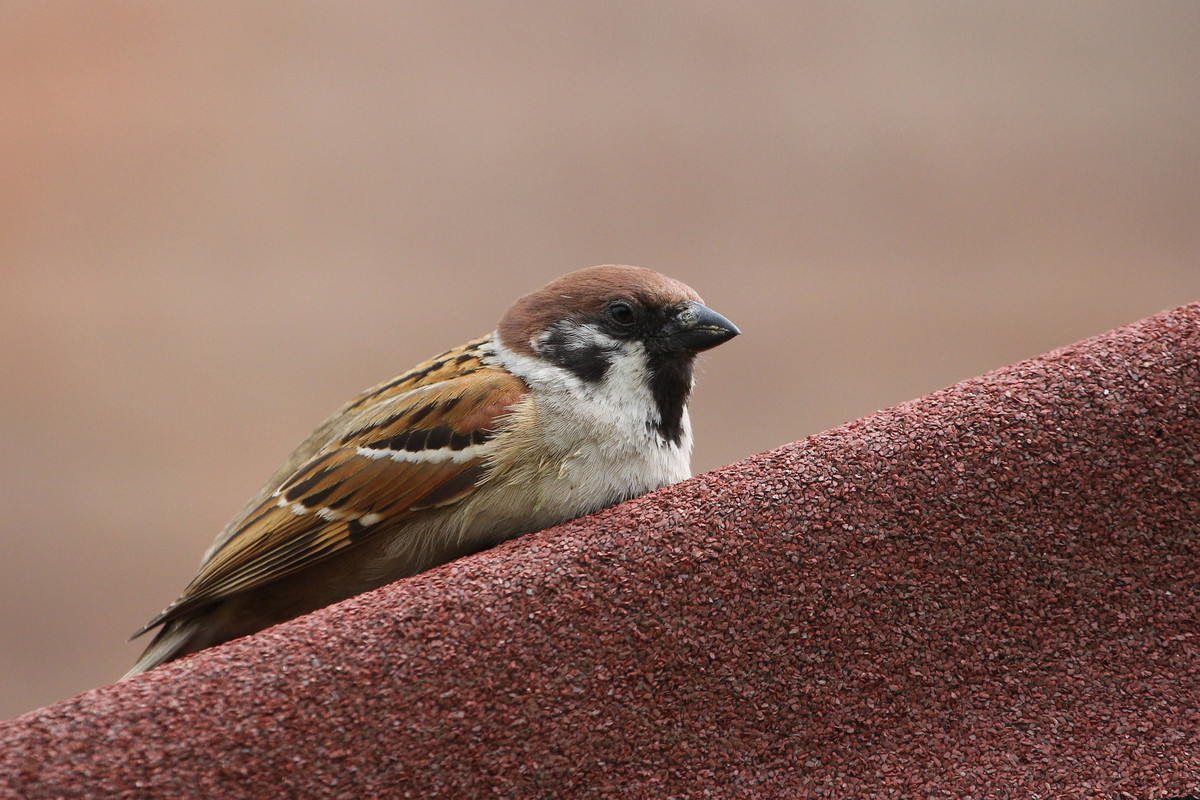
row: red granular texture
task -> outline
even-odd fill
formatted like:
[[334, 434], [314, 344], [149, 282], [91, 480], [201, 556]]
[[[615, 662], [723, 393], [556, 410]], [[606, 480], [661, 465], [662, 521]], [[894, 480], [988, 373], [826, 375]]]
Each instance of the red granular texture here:
[[6, 797], [630, 797], [1162, 798], [1200, 792], [1200, 466], [1200, 305], [1190, 305], [908, 403], [552, 530], [533, 535], [112, 687], [101, 688], [0, 726], [0, 794]]

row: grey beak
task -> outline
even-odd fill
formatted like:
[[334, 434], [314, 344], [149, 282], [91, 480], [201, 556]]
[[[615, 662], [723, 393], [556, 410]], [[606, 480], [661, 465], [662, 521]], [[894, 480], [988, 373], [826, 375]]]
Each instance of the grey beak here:
[[699, 303], [689, 302], [664, 326], [663, 335], [674, 348], [696, 353], [713, 348], [740, 334], [740, 330], [730, 321], [718, 313]]

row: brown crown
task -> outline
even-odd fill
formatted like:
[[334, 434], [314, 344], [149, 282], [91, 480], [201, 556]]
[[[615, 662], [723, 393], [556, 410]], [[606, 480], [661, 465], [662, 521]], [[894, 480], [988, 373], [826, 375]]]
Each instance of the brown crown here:
[[605, 265], [581, 269], [559, 277], [539, 289], [516, 300], [499, 322], [498, 331], [502, 343], [513, 350], [529, 355], [534, 354], [529, 343], [554, 323], [567, 319], [580, 319], [598, 316], [608, 302], [617, 299], [629, 299], [649, 308], [663, 308], [689, 301], [702, 302], [698, 294], [685, 284], [654, 271], [636, 266]]

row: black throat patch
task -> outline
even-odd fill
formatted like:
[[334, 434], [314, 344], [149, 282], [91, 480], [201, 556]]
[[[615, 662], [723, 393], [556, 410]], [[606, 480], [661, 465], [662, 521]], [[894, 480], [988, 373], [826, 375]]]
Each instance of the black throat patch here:
[[667, 441], [679, 446], [683, 435], [683, 416], [690, 394], [693, 382], [694, 357], [690, 354], [657, 353], [650, 351], [648, 359], [648, 366], [650, 373], [650, 389], [659, 414], [659, 423], [649, 425]]

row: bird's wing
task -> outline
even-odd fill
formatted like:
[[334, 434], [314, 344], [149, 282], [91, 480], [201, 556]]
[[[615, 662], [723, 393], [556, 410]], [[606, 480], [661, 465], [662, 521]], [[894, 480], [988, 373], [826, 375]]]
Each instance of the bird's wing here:
[[448, 373], [438, 358], [367, 392], [342, 409], [321, 428], [326, 442], [306, 457], [268, 495], [259, 498], [215, 546], [182, 595], [135, 635], [180, 617], [196, 607], [266, 584], [352, 547], [423, 512], [457, 503], [472, 493], [486, 472], [488, 454], [506, 413], [527, 393], [525, 384], [509, 373], [480, 364], [476, 353], [462, 349], [475, 360], [462, 359]]

